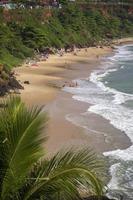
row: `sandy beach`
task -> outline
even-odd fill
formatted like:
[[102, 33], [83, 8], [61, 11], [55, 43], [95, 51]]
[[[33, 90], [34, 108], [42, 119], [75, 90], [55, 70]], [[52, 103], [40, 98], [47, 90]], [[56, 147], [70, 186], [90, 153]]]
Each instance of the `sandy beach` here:
[[[66, 116], [71, 113], [74, 114], [79, 114], [85, 112], [89, 105], [87, 104], [73, 100], [71, 95], [61, 90], [65, 84], [70, 84], [73, 79], [88, 77], [91, 72], [99, 66], [102, 57], [108, 55], [112, 53], [112, 49], [110, 47], [106, 47], [100, 48], [92, 47], [90, 48], [81, 50], [75, 55], [72, 53], [68, 53], [62, 56], [56, 55], [50, 55], [50, 58], [46, 61], [37, 63], [38, 66], [23, 66], [15, 69], [16, 74], [18, 79], [24, 87], [24, 90], [21, 91], [21, 95], [22, 99], [26, 104], [30, 105], [39, 105], [44, 106], [44, 111], [48, 112], [49, 118], [47, 133], [49, 138], [47, 144], [44, 145], [50, 153], [52, 153], [63, 147], [73, 145], [86, 145], [92, 147], [96, 151], [101, 152], [113, 149], [124, 148], [128, 147], [130, 143], [128, 137], [124, 133], [118, 134], [112, 134], [121, 132], [115, 128], [106, 120], [101, 117], [94, 114], [90, 115], [90, 124], [94, 126], [93, 129], [88, 130], [81, 127], [77, 126], [66, 120]], [[92, 130], [94, 129], [99, 131], [99, 134], [98, 134]], [[30, 84], [24, 84], [24, 81], [29, 81]]]
[[[48, 103], [55, 98], [57, 94], [65, 83], [66, 82], [70, 82], [74, 79], [80, 77], [84, 77], [88, 76], [91, 71], [96, 67], [100, 61], [100, 59], [102, 56], [111, 52], [111, 48], [107, 47], [103, 48], [98, 48], [92, 47], [90, 48], [81, 50], [75, 55], [72, 53], [67, 53], [62, 56], [56, 55], [50, 55], [48, 60], [47, 61], [39, 62], [38, 61], [37, 66], [30, 66], [26, 65], [26, 64], [21, 67], [15, 69], [16, 75], [17, 73], [17, 78], [24, 87], [24, 90], [21, 91], [21, 96], [24, 101], [28, 104], [33, 105], [37, 104], [38, 105], [43, 105]], [[29, 81], [29, 85], [24, 84], [24, 81]]]

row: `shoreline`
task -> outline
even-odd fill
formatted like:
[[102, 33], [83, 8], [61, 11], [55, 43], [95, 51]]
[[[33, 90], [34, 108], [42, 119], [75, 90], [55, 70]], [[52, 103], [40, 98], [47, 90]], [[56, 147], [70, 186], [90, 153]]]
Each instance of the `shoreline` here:
[[[25, 90], [21, 94], [22, 99], [29, 105], [46, 105], [43, 110], [47, 111], [50, 118], [48, 125], [47, 132], [49, 138], [45, 146], [48, 152], [52, 153], [56, 151], [65, 146], [74, 145], [82, 146], [85, 145], [89, 146], [98, 152], [102, 152], [112, 150], [119, 148], [127, 148], [130, 144], [128, 137], [123, 133], [115, 128], [105, 119], [97, 115], [93, 114], [89, 120], [93, 123], [98, 123], [100, 128], [104, 127], [107, 132], [106, 137], [103, 133], [98, 135], [92, 131], [87, 131], [83, 128], [75, 125], [67, 120], [66, 120], [65, 116], [72, 112], [76, 114], [80, 114], [85, 112], [89, 106], [87, 103], [77, 101], [72, 99], [72, 95], [65, 92], [61, 90], [63, 84], [67, 81], [71, 81], [78, 78], [85, 77], [89, 77], [89, 75], [93, 70], [97, 69], [103, 57], [113, 53], [113, 49], [109, 47], [99, 48], [92, 47], [87, 49], [87, 53], [83, 48], [76, 56], [71, 53], [61, 57], [55, 55], [51, 56], [49, 60], [45, 62], [40, 62], [38, 68], [25, 67], [17, 68], [16, 72], [21, 81], [29, 80], [30, 84], [26, 86]], [[122, 133], [120, 134], [112, 135], [113, 132]], [[114, 140], [110, 140], [111, 136]], [[106, 143], [105, 140], [110, 141]]]
[[[89, 146], [91, 148], [97, 152], [103, 153], [104, 152], [120, 149], [124, 149], [129, 147], [131, 144], [131, 142], [128, 136], [122, 131], [118, 129], [111, 124], [110, 125], [110, 121], [99, 115], [94, 113], [90, 113], [88, 118], [89, 120], [90, 128], [88, 129], [82, 125], [82, 127], [79, 123], [77, 124], [73, 121], [66, 119], [67, 115], [72, 113], [75, 117], [76, 114], [77, 116], [86, 114], [87, 111], [91, 105], [91, 104], [84, 102], [76, 100], [72, 98], [74, 94], [70, 94], [69, 92], [64, 91], [63, 90], [61, 94], [64, 92], [63, 97], [59, 96], [54, 102], [56, 105], [56, 113], [57, 111], [58, 110], [63, 110], [63, 115], [57, 119], [56, 120], [56, 124], [62, 123], [62, 117], [66, 116], [65, 117], [65, 119], [69, 124], [70, 127], [75, 126], [77, 127], [78, 131], [76, 129], [76, 133], [72, 133], [71, 138], [69, 138], [65, 137], [60, 143], [61, 147], [65, 146], [67, 147], [77, 145], [82, 147], [85, 145]], [[53, 137], [48, 143], [48, 150], [54, 152], [56, 148]], [[92, 71], [89, 71], [88, 76], [84, 76], [83, 79], [88, 78], [89, 78], [90, 73], [99, 68], [100, 67], [96, 64]], [[53, 111], [54, 109], [55, 105], [51, 108], [51, 104], [49, 108], [48, 106], [48, 110], [52, 109]], [[63, 107], [59, 108], [60, 101], [62, 101]], [[91, 123], [94, 124], [98, 124], [92, 128], [91, 127]], [[65, 131], [68, 126], [67, 124], [63, 129]], [[55, 113], [53, 112], [51, 113], [52, 118]], [[50, 134], [54, 135], [53, 134], [53, 131], [50, 130]], [[83, 78], [79, 77], [75, 77], [80, 80]], [[55, 141], [58, 138], [56, 134]], [[101, 60], [100, 59], [99, 64], [103, 61]], [[62, 129], [62, 126], [60, 130], [59, 128], [59, 133]], [[68, 105], [70, 104], [73, 106], [65, 106]], [[108, 56], [108, 54], [107, 54], [103, 56]], [[67, 135], [66, 131], [65, 132]]]

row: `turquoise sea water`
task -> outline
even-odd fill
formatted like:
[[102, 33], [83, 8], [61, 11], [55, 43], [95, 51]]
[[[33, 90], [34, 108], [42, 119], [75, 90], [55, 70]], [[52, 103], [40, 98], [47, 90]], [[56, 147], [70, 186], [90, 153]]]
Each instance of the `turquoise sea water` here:
[[[104, 152], [103, 155], [109, 158], [110, 166], [110, 172], [111, 178], [108, 184], [108, 195], [118, 200], [123, 196], [123, 200], [133, 200], [133, 44], [116, 47], [114, 55], [104, 59], [99, 69], [93, 72], [89, 78], [85, 79], [77, 80], [79, 87], [73, 88], [66, 87], [65, 91], [72, 93], [74, 99], [91, 104], [92, 106], [88, 106], [88, 110], [84, 114], [79, 116], [75, 116], [71, 115], [67, 116], [67, 120], [68, 120], [75, 124], [83, 127], [90, 130], [90, 125], [87, 119], [89, 113], [94, 113], [103, 117], [109, 121], [113, 126], [120, 130], [127, 135], [131, 142], [131, 146], [126, 149], [119, 149], [112, 151], [108, 152]], [[99, 134], [101, 132], [96, 131], [97, 133]]]
[[[118, 52], [120, 53], [116, 55], [118, 56], [114, 56], [114, 64], [115, 66], [118, 70], [114, 72], [110, 72], [105, 78], [103, 78], [104, 83], [109, 87], [114, 88], [119, 91], [125, 93], [129, 94], [133, 94], [133, 46], [131, 45], [127, 45], [129, 46], [123, 46], [122, 50], [124, 51], [120, 52]], [[133, 106], [133, 101], [131, 100], [127, 100], [125, 103], [125, 105], [132, 108]]]

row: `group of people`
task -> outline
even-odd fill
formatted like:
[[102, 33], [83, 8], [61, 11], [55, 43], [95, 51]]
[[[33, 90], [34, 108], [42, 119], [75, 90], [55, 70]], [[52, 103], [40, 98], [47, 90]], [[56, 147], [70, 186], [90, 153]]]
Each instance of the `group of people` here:
[[47, 61], [47, 60], [49, 57], [49, 53], [43, 53], [41, 56], [41, 61]]
[[78, 85], [77, 81], [73, 82], [68, 82], [66, 81], [63, 85], [62, 87], [77, 87]]
[[[42, 55], [37, 55], [36, 60], [27, 60], [26, 64], [30, 65], [31, 66], [36, 67], [38, 66], [37, 61], [47, 61], [49, 57], [50, 54], [53, 53], [53, 52], [61, 57], [67, 52], [67, 53], [72, 52], [73, 52], [73, 55], [77, 56], [77, 53], [81, 50], [78, 48], [76, 48], [75, 44], [74, 46], [67, 48], [62, 48], [54, 51], [53, 49], [47, 49], [42, 53], [40, 54]], [[76, 86], [72, 83], [71, 82], [70, 87], [74, 87]], [[86, 47], [85, 52], [87, 52], [87, 48]], [[97, 57], [98, 59], [98, 56]]]

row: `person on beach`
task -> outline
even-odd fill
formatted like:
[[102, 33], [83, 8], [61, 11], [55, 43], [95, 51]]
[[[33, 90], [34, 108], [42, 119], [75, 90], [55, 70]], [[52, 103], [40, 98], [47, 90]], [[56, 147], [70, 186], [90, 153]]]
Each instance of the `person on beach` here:
[[77, 56], [77, 51], [75, 45], [73, 48], [73, 55]]

